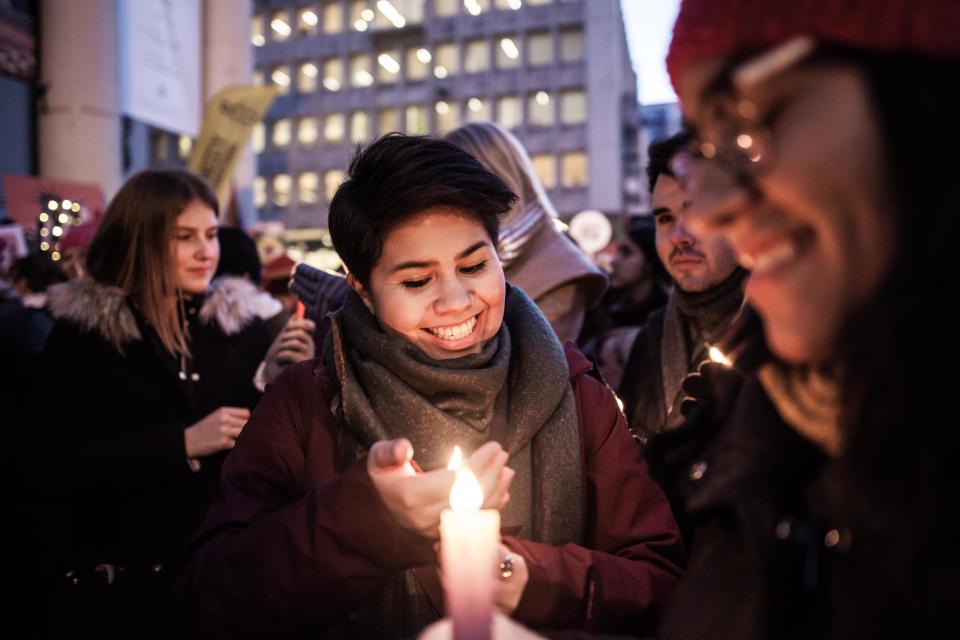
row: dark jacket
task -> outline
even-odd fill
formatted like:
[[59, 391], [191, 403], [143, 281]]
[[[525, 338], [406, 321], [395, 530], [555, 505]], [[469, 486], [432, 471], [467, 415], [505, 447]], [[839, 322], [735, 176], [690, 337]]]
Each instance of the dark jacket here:
[[671, 639], [720, 638], [730, 639], [793, 638], [802, 639], [824, 637], [830, 622], [829, 596], [831, 575], [850, 547], [850, 531], [824, 513], [823, 481], [827, 460], [822, 451], [783, 422], [754, 374], [707, 363], [685, 385], [696, 403], [685, 408], [690, 418], [680, 427], [651, 436], [644, 449], [654, 474], [664, 487], [681, 524], [690, 555], [687, 575], [671, 600], [658, 637]]
[[190, 468], [185, 451], [184, 430], [222, 406], [253, 407], [260, 397], [251, 380], [270, 343], [264, 324], [244, 300], [224, 295], [224, 289], [214, 286], [205, 298], [186, 303], [191, 355], [181, 376], [181, 362], [166, 353], [154, 331], [118, 289], [86, 280], [51, 288], [49, 301], [56, 320], [32, 386], [36, 392], [29, 468], [32, 485], [42, 501], [67, 510], [67, 530], [63, 532], [62, 567], [66, 579], [65, 605], [79, 608], [68, 616], [89, 617], [93, 626], [83, 634], [114, 625], [129, 636], [160, 635], [172, 619], [171, 600], [174, 565], [201, 520], [215, 492], [224, 453], [202, 458], [198, 472]]
[[646, 437], [660, 430], [666, 418], [668, 407], [665, 406], [661, 362], [661, 350], [665, 311], [665, 307], [661, 307], [650, 314], [633, 343], [626, 363], [618, 390], [618, 395], [624, 403], [624, 411], [630, 429], [640, 437]]
[[[362, 459], [337, 473], [341, 428], [330, 408], [334, 388], [321, 360], [291, 366], [268, 390], [224, 468], [221, 492], [195, 541], [185, 580], [184, 600], [195, 635], [206, 637], [259, 637], [283, 634], [318, 637], [332, 624], [370, 628], [371, 621], [356, 620], [355, 611], [397, 571], [436, 563], [431, 541], [400, 528], [379, 499]], [[558, 548], [508, 536], [505, 543], [526, 558], [531, 579], [513, 617], [534, 628], [575, 628], [643, 633], [657, 620], [659, 608], [681, 573], [683, 554], [676, 528], [661, 490], [653, 483], [608, 389], [588, 374], [590, 363], [570, 344], [566, 352], [580, 420], [585, 482], [584, 514], [586, 546], [568, 545]]]

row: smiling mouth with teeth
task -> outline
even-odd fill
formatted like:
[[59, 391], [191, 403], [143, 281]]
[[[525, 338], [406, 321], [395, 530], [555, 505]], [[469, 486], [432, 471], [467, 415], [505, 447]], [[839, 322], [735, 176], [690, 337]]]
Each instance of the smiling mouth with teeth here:
[[456, 340], [464, 338], [472, 333], [477, 323], [477, 316], [474, 316], [460, 324], [452, 326], [435, 328], [427, 328], [426, 331], [439, 338], [445, 340]]

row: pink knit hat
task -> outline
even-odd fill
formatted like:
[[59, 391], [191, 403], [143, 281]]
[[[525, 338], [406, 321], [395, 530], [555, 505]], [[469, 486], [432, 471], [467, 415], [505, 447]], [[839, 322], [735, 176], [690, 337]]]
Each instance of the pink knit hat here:
[[60, 242], [60, 250], [75, 247], [89, 247], [97, 227], [97, 222], [88, 222], [72, 227]]
[[675, 89], [682, 72], [688, 63], [702, 59], [763, 49], [798, 35], [810, 35], [819, 40], [880, 52], [906, 52], [960, 60], [960, 0], [683, 0], [667, 58], [667, 67]]

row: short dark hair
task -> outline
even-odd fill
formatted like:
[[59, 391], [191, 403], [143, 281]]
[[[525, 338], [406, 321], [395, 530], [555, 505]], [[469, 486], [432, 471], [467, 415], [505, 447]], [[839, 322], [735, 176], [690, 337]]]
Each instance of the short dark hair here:
[[670, 166], [670, 162], [676, 154], [690, 143], [691, 135], [684, 131], [665, 139], [659, 139], [652, 142], [649, 147], [647, 172], [651, 194], [661, 173], [670, 177], [676, 177]]
[[10, 280], [14, 282], [21, 279], [32, 293], [41, 293], [46, 291], [48, 287], [67, 280], [60, 265], [52, 260], [47, 254], [33, 253], [13, 261], [10, 271]]
[[217, 232], [220, 245], [220, 257], [215, 277], [226, 276], [248, 277], [250, 281], [258, 285], [261, 283], [262, 271], [262, 264], [254, 240], [241, 229], [229, 227], [220, 227]]
[[517, 197], [504, 182], [468, 153], [448, 142], [428, 137], [391, 133], [380, 138], [354, 156], [348, 170], [348, 179], [339, 186], [330, 204], [328, 224], [334, 247], [350, 272], [366, 287], [369, 283], [370, 273], [381, 255], [384, 241], [389, 232], [416, 214], [434, 207], [451, 207], [475, 219], [484, 227], [495, 246], [498, 240], [499, 216], [508, 210]]

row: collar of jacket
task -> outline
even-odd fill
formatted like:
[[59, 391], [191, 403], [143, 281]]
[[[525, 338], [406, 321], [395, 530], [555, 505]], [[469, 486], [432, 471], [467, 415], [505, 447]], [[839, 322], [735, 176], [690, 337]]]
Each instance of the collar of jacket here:
[[[117, 349], [123, 344], [143, 339], [133, 311], [127, 301], [127, 294], [118, 287], [103, 284], [90, 278], [78, 280], [52, 286], [48, 290], [48, 308], [55, 319], [65, 319], [78, 325], [84, 330], [96, 332]], [[251, 321], [267, 312], [256, 287], [244, 279], [232, 277], [224, 277], [213, 281], [205, 296], [199, 312], [202, 323], [216, 326], [227, 335], [237, 334]]]

